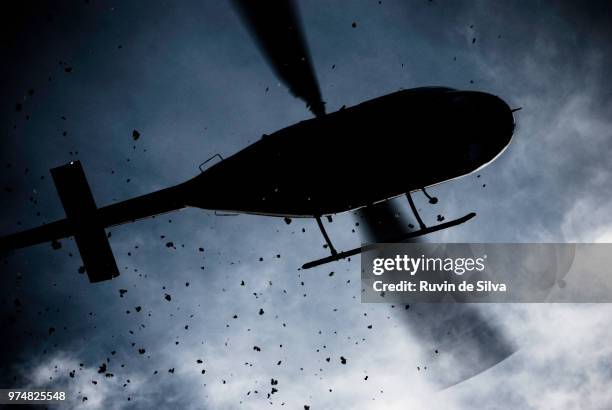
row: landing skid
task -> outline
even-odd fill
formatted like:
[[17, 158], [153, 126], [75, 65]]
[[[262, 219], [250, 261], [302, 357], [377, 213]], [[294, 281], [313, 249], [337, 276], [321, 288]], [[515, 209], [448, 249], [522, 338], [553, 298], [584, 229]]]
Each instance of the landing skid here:
[[[407, 233], [396, 237], [388, 238], [385, 242], [391, 243], [400, 242], [459, 225], [475, 217], [476, 213], [472, 212], [460, 218], [436, 225], [428, 227], [424, 224], [419, 214], [409, 193], [406, 194], [410, 207], [416, 218], [420, 228], [419, 230]], [[368, 251], [377, 247], [377, 244], [370, 244], [348, 250], [347, 251], [337, 252], [333, 246], [325, 229], [319, 217], [315, 217], [332, 255], [306, 263], [302, 267], [302, 269], [308, 269], [328, 263], [336, 261]]]

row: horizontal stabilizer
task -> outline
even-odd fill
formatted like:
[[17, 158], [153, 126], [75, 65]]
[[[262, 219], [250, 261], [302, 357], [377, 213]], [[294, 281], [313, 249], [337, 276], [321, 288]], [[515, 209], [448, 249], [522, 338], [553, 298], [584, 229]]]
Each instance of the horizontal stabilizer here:
[[120, 275], [102, 222], [99, 217], [99, 213], [82, 167], [78, 160], [65, 165], [52, 169], [51, 173], [67, 217], [74, 230], [73, 234], [87, 273], [89, 278], [90, 282], [97, 282], [111, 279]]

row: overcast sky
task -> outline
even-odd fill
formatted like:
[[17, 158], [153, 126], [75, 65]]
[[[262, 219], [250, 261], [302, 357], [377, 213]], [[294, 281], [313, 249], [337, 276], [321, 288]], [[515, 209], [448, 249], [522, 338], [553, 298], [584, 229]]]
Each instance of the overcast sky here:
[[[610, 408], [612, 308], [607, 305], [486, 305], [457, 310], [465, 323], [476, 317], [501, 333], [509, 356], [495, 367], [442, 391], [440, 381], [457, 370], [453, 357], [441, 364], [432, 352], [443, 347], [422, 336], [433, 324], [419, 319], [418, 309], [360, 302], [358, 259], [298, 272], [303, 263], [326, 254], [315, 222], [295, 219], [289, 226], [281, 219], [253, 216], [222, 217], [210, 211], [191, 209], [112, 229], [111, 243], [122, 274], [116, 280], [92, 285], [77, 271], [82, 264], [72, 240], [56, 251], [46, 244], [16, 252], [2, 261], [2, 313], [1, 386], [65, 388], [71, 397], [68, 408], [151, 408], [155, 403], [166, 408], [256, 409], [268, 407], [335, 409]], [[99, 206], [179, 183], [197, 174], [199, 164], [217, 152], [227, 157], [266, 134], [310, 117], [310, 112], [279, 83], [228, 3], [220, 1], [91, 1], [26, 2], [22, 12], [5, 15], [3, 53], [1, 68], [0, 233], [5, 234], [65, 217], [48, 169], [79, 158]], [[612, 241], [612, 86], [608, 79], [612, 58], [610, 9], [604, 2], [480, 1], [304, 0], [299, 7], [328, 112], [404, 88], [439, 85], [490, 92], [519, 108], [515, 137], [507, 152], [480, 173], [430, 189], [441, 201], [434, 207], [426, 207], [424, 198], [417, 198], [429, 222], [439, 213], [452, 218], [475, 210], [479, 216], [465, 225], [431, 236], [432, 241], [501, 242]], [[352, 214], [336, 216], [329, 233], [341, 249], [357, 245], [362, 237]], [[488, 352], [471, 350], [477, 361]], [[367, 176], [367, 164], [354, 175]]]

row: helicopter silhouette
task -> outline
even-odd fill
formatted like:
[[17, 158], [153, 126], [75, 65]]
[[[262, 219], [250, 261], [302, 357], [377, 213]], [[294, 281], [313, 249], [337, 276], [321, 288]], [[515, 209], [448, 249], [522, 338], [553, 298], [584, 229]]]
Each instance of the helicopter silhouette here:
[[[295, 96], [303, 100], [315, 117], [284, 128], [262, 138], [226, 159], [217, 154], [200, 165], [200, 174], [181, 184], [100, 208], [96, 205], [81, 164], [77, 161], [52, 169], [51, 173], [66, 214], [65, 219], [0, 238], [0, 250], [6, 251], [46, 242], [59, 246], [58, 239], [74, 236], [90, 283], [115, 278], [120, 274], [104, 229], [187, 207], [289, 218], [315, 218], [331, 255], [302, 265], [305, 269], [359, 254], [363, 247], [338, 252], [334, 247], [320, 218], [373, 205], [404, 194], [419, 225], [419, 229], [385, 240], [393, 242], [414, 238], [464, 223], [474, 217], [475, 213], [432, 226], [426, 226], [420, 217], [411, 196], [413, 192], [466, 175], [485, 166], [501, 154], [511, 141], [515, 126], [513, 110], [500, 98], [484, 92], [458, 90], [446, 87], [424, 87], [402, 90], [327, 114], [294, 3], [289, 0], [270, 2], [232, 1], [278, 76]], [[358, 172], [367, 165], [367, 176]], [[215, 158], [221, 161], [206, 167]]]

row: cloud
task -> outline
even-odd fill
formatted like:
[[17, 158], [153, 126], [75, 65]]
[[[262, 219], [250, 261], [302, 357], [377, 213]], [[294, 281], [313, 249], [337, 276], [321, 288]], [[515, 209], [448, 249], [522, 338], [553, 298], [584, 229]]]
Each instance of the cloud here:
[[496, 310], [511, 329], [512, 334], [521, 342], [522, 349], [511, 358], [477, 378], [455, 387], [456, 398], [465, 406], [470, 402], [475, 402], [484, 408], [513, 408], [548, 409], [565, 408], [588, 409], [606, 409], [612, 398], [606, 386], [610, 383], [612, 376], [608, 366], [612, 358], [612, 349], [603, 341], [610, 337], [609, 327], [605, 326], [612, 312], [609, 304], [532, 304], [528, 305], [498, 305]]
[[66, 400], [58, 405], [62, 408], [96, 409], [104, 408], [117, 410], [130, 407], [132, 400], [137, 400], [141, 406], [153, 405], [151, 398], [152, 391], [143, 375], [128, 372], [114, 375], [112, 362], [103, 362], [108, 369], [100, 373], [100, 367], [83, 365], [83, 361], [70, 352], [57, 351], [52, 356], [41, 361], [21, 364], [19, 369], [27, 383], [23, 389], [46, 389], [66, 392]]
[[[66, 407], [115, 408], [260, 408], [264, 407], [374, 409], [569, 408], [604, 409], [612, 400], [609, 394], [608, 305], [490, 305], [475, 307], [474, 318], [502, 327], [507, 339], [523, 347], [496, 367], [441, 392], [435, 372], [461, 373], [452, 360], [437, 367], [431, 364], [432, 326], [414, 309], [359, 303], [358, 260], [300, 272], [297, 266], [326, 252], [314, 222], [294, 220], [290, 226], [276, 219], [259, 217], [215, 218], [211, 212], [191, 210], [113, 229], [112, 243], [123, 274], [113, 283], [90, 285], [77, 272], [76, 248], [67, 242], [59, 253], [42, 247], [20, 251], [3, 268], [3, 312], [16, 323], [7, 327], [17, 351], [10, 357], [29, 387], [53, 386], [73, 393]], [[517, 107], [518, 131], [510, 149], [477, 178], [473, 176], [431, 189], [441, 202], [427, 214], [461, 215], [475, 209], [479, 215], [473, 222], [430, 238], [454, 241], [609, 240], [612, 224], [609, 206], [612, 105], [609, 101], [610, 46], [602, 16], [593, 5], [529, 3], [394, 2], [389, 0], [342, 7], [315, 3], [301, 7], [325, 98], [331, 108], [357, 102], [405, 87], [436, 83], [495, 92]], [[80, 24], [67, 30], [62, 16], [51, 43], [28, 62], [21, 79], [10, 77], [12, 91], [2, 95], [8, 108], [34, 83], [37, 92], [24, 106], [33, 119], [10, 116], [2, 156], [7, 184], [20, 187], [14, 195], [3, 197], [2, 233], [15, 230], [17, 219], [30, 226], [63, 214], [47, 169], [74, 158], [72, 152], [79, 150], [99, 205], [176, 183], [197, 173], [197, 164], [216, 152], [233, 153], [258, 137], [308, 117], [307, 109], [279, 86], [230, 10], [215, 3], [196, 2], [172, 6], [153, 3], [145, 9], [127, 3], [112, 10], [80, 7]], [[351, 215], [336, 216], [330, 230], [333, 238], [348, 247], [360, 241]], [[47, 85], [48, 71], [67, 56], [76, 67], [71, 77], [51, 71], [52, 82]], [[114, 377], [104, 378], [97, 370], [108, 356]], [[142, 132], [136, 145], [130, 135], [135, 127]], [[164, 248], [168, 238], [175, 242], [177, 249]], [[278, 392], [266, 398], [276, 379]], [[51, 324], [58, 329], [52, 337], [46, 334]], [[480, 358], [477, 342], [470, 357]], [[122, 299], [118, 289], [129, 289]]]

